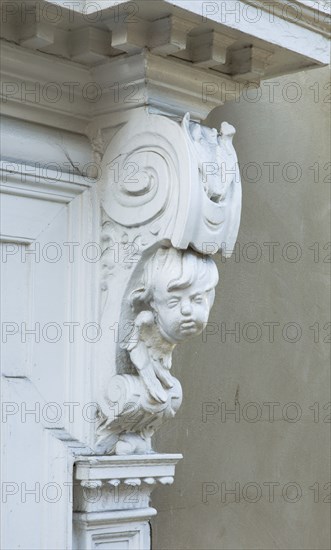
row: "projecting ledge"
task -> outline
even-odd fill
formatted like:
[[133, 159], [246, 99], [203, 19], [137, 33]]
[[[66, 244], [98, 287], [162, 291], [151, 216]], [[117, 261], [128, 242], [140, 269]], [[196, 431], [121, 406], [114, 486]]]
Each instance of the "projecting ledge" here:
[[149, 506], [150, 496], [154, 488], [158, 485], [164, 485], [173, 483], [176, 463], [183, 457], [179, 454], [152, 454], [147, 455], [113, 456], [100, 456], [78, 457], [75, 464], [74, 473], [74, 481], [73, 548], [82, 550], [95, 548], [102, 549], [112, 549], [127, 548], [131, 550], [140, 550], [149, 548], [150, 542], [150, 530], [149, 519], [158, 512]]

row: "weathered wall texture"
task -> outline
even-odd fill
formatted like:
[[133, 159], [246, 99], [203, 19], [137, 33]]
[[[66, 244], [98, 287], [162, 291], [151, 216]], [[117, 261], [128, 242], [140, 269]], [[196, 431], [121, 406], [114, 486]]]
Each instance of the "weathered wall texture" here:
[[[175, 485], [155, 492], [153, 503], [159, 513], [153, 524], [153, 549], [245, 549], [322, 550], [330, 547], [329, 506], [326, 502], [330, 498], [329, 467], [329, 369], [328, 355], [330, 335], [330, 316], [327, 290], [330, 255], [329, 234], [329, 191], [330, 171], [328, 138], [330, 89], [328, 85], [328, 68], [272, 80], [275, 85], [262, 84], [262, 97], [255, 102], [256, 92], [236, 103], [230, 103], [213, 114], [209, 123], [217, 127], [223, 119], [237, 127], [235, 145], [239, 156], [243, 178], [243, 212], [239, 237], [240, 253], [225, 262], [217, 258], [220, 280], [215, 304], [210, 318], [209, 335], [179, 347], [174, 359], [174, 374], [183, 382], [184, 402], [176, 418], [161, 428], [157, 438], [157, 449], [162, 452], [183, 452], [184, 458], [177, 468]], [[237, 322], [237, 335], [225, 334], [223, 329], [234, 329]], [[225, 413], [225, 408], [234, 410], [237, 402], [237, 416]], [[237, 495], [224, 492], [236, 487]], [[276, 162], [273, 179], [271, 164]], [[276, 323], [273, 338], [271, 322]]]

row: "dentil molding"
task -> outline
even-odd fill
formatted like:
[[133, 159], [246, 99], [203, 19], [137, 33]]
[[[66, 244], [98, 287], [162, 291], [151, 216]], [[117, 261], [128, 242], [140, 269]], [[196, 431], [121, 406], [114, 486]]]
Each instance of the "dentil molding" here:
[[281, 1], [268, 2], [245, 0], [229, 0], [225, 2], [145, 0], [128, 1], [76, 2], [36, 0], [23, 2], [12, 0], [1, 4], [2, 69], [2, 114], [85, 134], [89, 123], [107, 124], [107, 116], [112, 116], [112, 124], [120, 124], [127, 120], [127, 112], [139, 106], [147, 106], [151, 111], [181, 118], [188, 110], [194, 120], [204, 120], [211, 110], [227, 101], [238, 98], [245, 86], [257, 86], [261, 80], [284, 74], [327, 64], [329, 59], [328, 27], [330, 19], [323, 2]]

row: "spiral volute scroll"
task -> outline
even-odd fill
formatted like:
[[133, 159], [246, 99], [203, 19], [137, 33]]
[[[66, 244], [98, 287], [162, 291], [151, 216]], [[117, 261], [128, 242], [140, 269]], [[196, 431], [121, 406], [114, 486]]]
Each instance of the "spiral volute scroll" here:
[[104, 209], [111, 219], [120, 224], [130, 227], [147, 223], [162, 213], [167, 205], [171, 191], [171, 175], [172, 169], [170, 161], [163, 153], [143, 147], [129, 154], [122, 154], [107, 165], [109, 188], [104, 205]]

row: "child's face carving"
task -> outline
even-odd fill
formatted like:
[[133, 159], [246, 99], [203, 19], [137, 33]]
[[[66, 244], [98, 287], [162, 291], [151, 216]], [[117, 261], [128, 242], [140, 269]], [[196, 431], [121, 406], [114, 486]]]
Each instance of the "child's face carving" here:
[[168, 280], [161, 276], [154, 284], [154, 297], [151, 305], [157, 314], [157, 323], [162, 334], [167, 341], [174, 343], [178, 343], [188, 338], [201, 333], [207, 323], [212, 301], [214, 290], [206, 290], [206, 281], [195, 281], [187, 288], [167, 290]]

